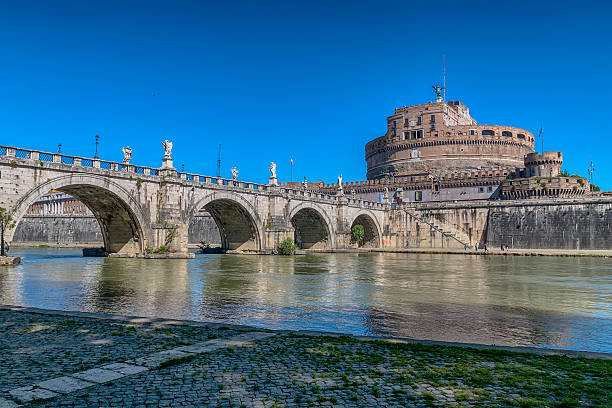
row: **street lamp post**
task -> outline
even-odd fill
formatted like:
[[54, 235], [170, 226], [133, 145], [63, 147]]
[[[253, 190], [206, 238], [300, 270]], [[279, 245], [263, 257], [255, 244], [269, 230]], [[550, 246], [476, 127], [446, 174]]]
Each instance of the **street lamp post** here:
[[95, 152], [94, 159], [98, 159], [98, 149], [99, 139], [99, 135], [95, 135]]
[[591, 159], [589, 168], [587, 170], [588, 175], [589, 173], [590, 181], [590, 188], [591, 194], [592, 196], [594, 192], [593, 183], [593, 174], [595, 169], [593, 165], [592, 159]]

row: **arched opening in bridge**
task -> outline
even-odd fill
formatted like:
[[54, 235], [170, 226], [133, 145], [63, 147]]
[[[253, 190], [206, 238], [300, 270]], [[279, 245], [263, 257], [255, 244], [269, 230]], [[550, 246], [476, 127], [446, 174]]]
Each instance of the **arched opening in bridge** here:
[[294, 229], [294, 240], [300, 249], [331, 249], [331, 238], [329, 229], [325, 220], [319, 212], [311, 208], [303, 208], [296, 213], [291, 219], [291, 223]]
[[[210, 214], [216, 225], [217, 233], [212, 228], [209, 235], [214, 238], [218, 237], [221, 250], [231, 250], [247, 252], [256, 252], [261, 250], [261, 245], [258, 228], [253, 217], [245, 207], [238, 202], [228, 199], [216, 199], [204, 205], [205, 212], [199, 211], [190, 223], [190, 236], [197, 234], [197, 226], [194, 226], [194, 219], [197, 219], [198, 214]], [[211, 227], [209, 222], [203, 221], [209, 229]], [[215, 246], [216, 242], [210, 242], [211, 246]]]
[[365, 214], [361, 214], [355, 218], [351, 226], [351, 231], [355, 225], [362, 225], [364, 228], [364, 239], [356, 244], [360, 247], [369, 247], [371, 248], [378, 247], [380, 243], [380, 237], [377, 226], [375, 222], [370, 216]]
[[64, 246], [103, 246], [106, 253], [142, 254], [144, 250], [142, 229], [133, 212], [125, 201], [109, 190], [95, 185], [75, 184], [55, 188], [40, 197], [30, 197], [28, 206], [23, 208], [12, 239], [13, 243], [20, 245], [42, 244]]

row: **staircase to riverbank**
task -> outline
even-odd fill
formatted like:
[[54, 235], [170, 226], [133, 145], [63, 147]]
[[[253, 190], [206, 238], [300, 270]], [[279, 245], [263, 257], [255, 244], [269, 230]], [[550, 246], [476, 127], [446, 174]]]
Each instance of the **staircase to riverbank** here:
[[417, 213], [413, 210], [408, 208], [403, 209], [407, 215], [414, 220], [419, 223], [427, 225], [431, 229], [439, 233], [444, 237], [446, 237], [457, 242], [462, 246], [466, 245], [470, 248], [470, 240], [468, 235], [437, 220], [429, 220]]

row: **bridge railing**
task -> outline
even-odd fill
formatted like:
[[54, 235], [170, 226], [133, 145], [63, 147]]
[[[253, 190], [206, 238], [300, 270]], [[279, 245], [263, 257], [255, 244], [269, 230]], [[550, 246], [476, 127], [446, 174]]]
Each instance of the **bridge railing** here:
[[159, 176], [159, 169], [144, 166], [140, 166], [92, 158], [88, 158], [77, 156], [67, 155], [60, 153], [53, 153], [35, 150], [11, 147], [9, 146], [0, 146], [0, 156], [12, 157], [17, 158], [41, 162], [55, 163], [62, 164], [74, 167], [79, 167], [98, 168], [104, 170], [133, 172], [139, 174], [155, 176]]
[[182, 180], [190, 181], [200, 184], [214, 185], [218, 187], [224, 187], [230, 189], [247, 190], [262, 191], [266, 191], [267, 185], [262, 184], [231, 179], [228, 179], [183, 172], [177, 172], [177, 176]]
[[[53, 153], [0, 145], [0, 156], [12, 157], [32, 161], [53, 163], [78, 168], [92, 168], [109, 171], [126, 172], [151, 176], [160, 176], [160, 169], [92, 158], [67, 155], [60, 153]], [[215, 177], [177, 171], [172, 173], [179, 179], [234, 190], [246, 190], [260, 192], [268, 191], [269, 185]], [[289, 188], [281, 184], [277, 187], [285, 194], [298, 198], [316, 199], [336, 203], [341, 196], [317, 191]], [[356, 198], [348, 197], [348, 205], [377, 209], [381, 209], [385, 206], [380, 203], [361, 200]]]

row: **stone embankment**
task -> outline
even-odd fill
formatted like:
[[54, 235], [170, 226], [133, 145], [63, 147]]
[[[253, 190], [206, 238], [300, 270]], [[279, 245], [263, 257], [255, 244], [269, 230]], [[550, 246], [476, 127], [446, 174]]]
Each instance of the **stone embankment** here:
[[14, 257], [0, 256], [0, 266], [13, 266], [17, 265], [21, 262], [21, 258], [19, 257]]
[[455, 345], [399, 340], [388, 340], [311, 332], [274, 332], [239, 326], [157, 319], [5, 307], [0, 309], [0, 343], [3, 351], [0, 361], [0, 407], [33, 406], [60, 407], [123, 406], [194, 406], [249, 407], [336, 406], [340, 407], [383, 406], [387, 407], [420, 406], [551, 406], [555, 407], [604, 406], [612, 400], [612, 362], [611, 355], [524, 348], [519, 352], [500, 347]]

